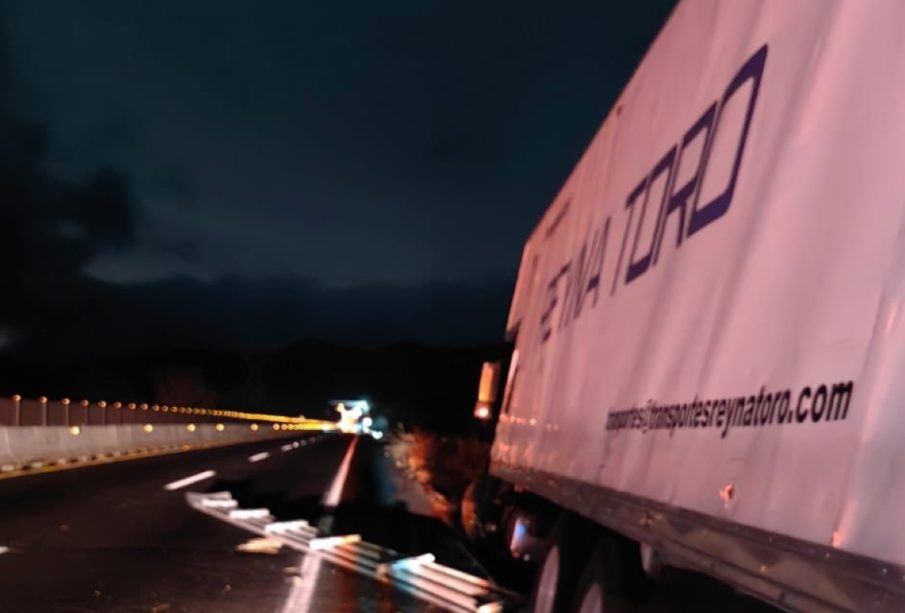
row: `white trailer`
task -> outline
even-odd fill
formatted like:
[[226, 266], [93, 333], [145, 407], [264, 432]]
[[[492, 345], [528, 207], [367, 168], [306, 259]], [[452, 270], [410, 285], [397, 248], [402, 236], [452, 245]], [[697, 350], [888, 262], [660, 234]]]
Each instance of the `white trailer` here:
[[[905, 610], [905, 1], [685, 0], [678, 5], [591, 143], [525, 245], [508, 321], [508, 334], [514, 348], [496, 429], [489, 474], [510, 485], [510, 534], [521, 539], [526, 526], [517, 509], [528, 496], [561, 513], [541, 563], [535, 605], [538, 610], [606, 606], [611, 583], [631, 570], [583, 571], [592, 578], [577, 586], [582, 566], [630, 564], [629, 547], [650, 573], [665, 564], [701, 571], [782, 608], [793, 610]], [[599, 536], [568, 536], [565, 515], [600, 527]]]

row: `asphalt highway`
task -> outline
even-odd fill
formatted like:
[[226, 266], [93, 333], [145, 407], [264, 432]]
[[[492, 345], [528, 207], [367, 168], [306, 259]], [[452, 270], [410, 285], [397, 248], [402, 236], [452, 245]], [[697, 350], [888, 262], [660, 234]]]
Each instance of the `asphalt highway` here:
[[[290, 438], [97, 465], [0, 480], [0, 613], [169, 612], [230, 612], [425, 611], [434, 610], [423, 601], [330, 562], [290, 549], [241, 551], [260, 536], [192, 508], [186, 500], [186, 492], [228, 492], [243, 509], [267, 508], [277, 521], [304, 519], [331, 535], [360, 534], [363, 540], [412, 556], [431, 552], [441, 563], [475, 575], [489, 575], [449, 528], [430, 516], [430, 502], [416, 484], [402, 476], [376, 441], [333, 434], [306, 434]], [[769, 609], [703, 577], [690, 574], [661, 582], [652, 601], [638, 608], [639, 613], [686, 611], [765, 611]], [[507, 576], [496, 567], [492, 572], [498, 580]], [[531, 575], [519, 576], [522, 590]]]
[[[326, 518], [333, 534], [360, 533], [367, 540], [411, 554], [424, 553], [431, 546], [460, 567], [470, 562], [430, 519], [412, 516], [387, 488], [380, 445], [362, 440], [345, 471], [340, 471], [352, 438], [322, 434], [158, 457], [0, 480], [0, 612], [46, 611], [63, 612], [106, 611], [185, 612], [312, 611], [429, 611], [429, 607], [400, 592], [330, 564], [319, 567], [316, 575], [306, 576], [304, 554], [284, 548], [275, 553], [246, 553], [236, 549], [256, 536], [188, 507], [185, 491], [211, 492], [229, 491], [242, 507], [268, 507], [278, 519], [306, 519], [323, 524]], [[325, 494], [333, 489], [336, 508], [324, 507]]]

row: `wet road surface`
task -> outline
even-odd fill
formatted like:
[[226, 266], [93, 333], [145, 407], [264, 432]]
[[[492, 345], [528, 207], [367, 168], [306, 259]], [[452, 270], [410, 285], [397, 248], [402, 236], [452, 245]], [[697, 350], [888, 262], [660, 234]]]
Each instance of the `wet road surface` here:
[[[267, 508], [277, 521], [303, 519], [331, 534], [360, 534], [363, 539], [409, 556], [432, 552], [440, 563], [480, 576], [488, 574], [450, 529], [428, 516], [430, 504], [417, 485], [400, 477], [380, 445], [366, 438], [359, 438], [353, 454], [351, 437], [320, 434], [156, 457], [0, 480], [0, 612], [147, 612], [430, 611], [434, 608], [402, 592], [314, 556], [283, 548], [275, 553], [245, 553], [236, 549], [258, 536], [190, 508], [185, 492], [229, 492], [242, 508]], [[652, 601], [637, 608], [638, 612], [743, 610], [757, 612], [770, 609], [702, 576], [692, 575], [661, 582]], [[495, 566], [494, 577], [522, 590], [530, 583], [530, 570], [523, 566], [515, 578]]]
[[[436, 546], [439, 558], [445, 557], [461, 567], [471, 563], [464, 551], [457, 551], [435, 521], [409, 515], [377, 477], [385, 470], [379, 445], [362, 439], [344, 477], [336, 510], [323, 507], [324, 494], [333, 486], [352, 439], [336, 435], [320, 435], [163, 456], [0, 481], [0, 611], [124, 611], [211, 611], [226, 612], [303, 610], [318, 611], [421, 611], [429, 608], [407, 595], [330, 564], [305, 564], [306, 555], [284, 548], [275, 554], [243, 553], [235, 549], [256, 536], [191, 509], [184, 498], [187, 490], [203, 492], [229, 491], [245, 507], [268, 507], [278, 519], [309, 519], [314, 525], [330, 514], [333, 534], [360, 533], [367, 540], [415, 555]], [[195, 477], [197, 482], [180, 486]]]

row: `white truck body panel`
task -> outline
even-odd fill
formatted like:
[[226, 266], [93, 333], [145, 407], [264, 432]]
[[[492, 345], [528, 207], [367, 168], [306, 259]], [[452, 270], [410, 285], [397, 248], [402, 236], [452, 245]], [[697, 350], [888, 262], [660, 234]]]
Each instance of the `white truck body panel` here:
[[517, 469], [612, 490], [728, 522], [901, 566], [905, 560], [905, 347], [905, 3], [894, 0], [848, 2], [821, 0], [685, 0], [678, 6], [585, 153], [526, 244], [508, 322], [516, 347], [492, 454], [492, 473]]

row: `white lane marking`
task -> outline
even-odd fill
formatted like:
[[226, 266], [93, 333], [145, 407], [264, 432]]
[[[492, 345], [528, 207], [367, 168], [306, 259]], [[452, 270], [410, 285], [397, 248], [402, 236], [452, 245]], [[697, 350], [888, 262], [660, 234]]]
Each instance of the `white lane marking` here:
[[281, 446], [281, 451], [283, 452], [287, 452], [292, 450], [294, 445], [288, 444], [285, 445]]
[[271, 455], [267, 452], [260, 452], [262, 453], [255, 454], [249, 457], [248, 461], [253, 463], [261, 461], [268, 458]]
[[[322, 557], [308, 553], [303, 559], [299, 572], [299, 576], [294, 578], [293, 586], [283, 608], [283, 613], [310, 613], [312, 606], [315, 590], [318, 585], [318, 578], [321, 571]], [[340, 499], [348, 474], [358, 439], [355, 437], [347, 450], [343, 460], [330, 488], [323, 498], [324, 506], [336, 506]], [[307, 442], [303, 440], [299, 443], [304, 446]], [[324, 542], [333, 542], [328, 537]]]
[[339, 504], [351, 464], [352, 459], [359, 439], [357, 437], [352, 440], [349, 446], [344, 457], [337, 473], [334, 478], [330, 488], [324, 496], [322, 500], [323, 505], [329, 507], [335, 507]]
[[299, 569], [299, 576], [295, 577], [291, 591], [282, 609], [283, 613], [310, 613], [315, 589], [318, 585], [318, 577], [321, 570], [322, 560], [321, 556], [305, 554]]
[[164, 486], [165, 490], [173, 491], [212, 477], [217, 473], [212, 470], [208, 470], [170, 483]]

